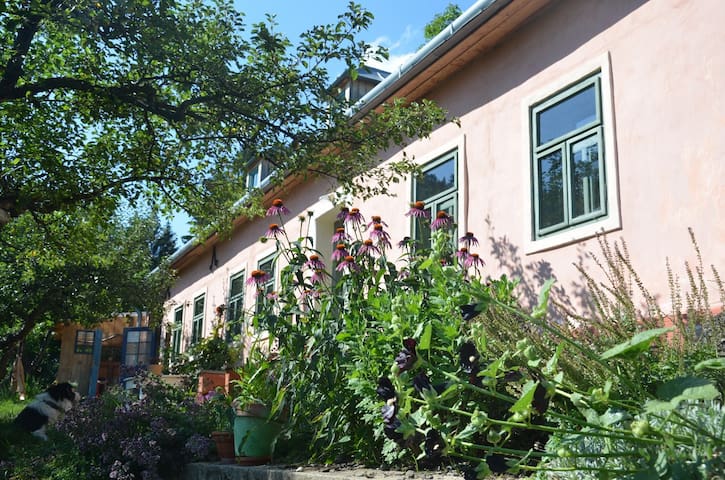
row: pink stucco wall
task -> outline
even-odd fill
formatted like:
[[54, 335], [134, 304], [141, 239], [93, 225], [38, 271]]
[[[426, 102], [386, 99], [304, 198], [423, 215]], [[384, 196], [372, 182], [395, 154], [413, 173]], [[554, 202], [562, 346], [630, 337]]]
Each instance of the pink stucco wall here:
[[[505, 273], [522, 278], [521, 294], [525, 302], [535, 297], [539, 287], [548, 277], [555, 277], [557, 298], [583, 313], [587, 311], [582, 290], [583, 279], [573, 264], [581, 263], [595, 275], [599, 271], [589, 257], [591, 252], [600, 253], [596, 238], [553, 246], [541, 251], [527, 247], [532, 235], [526, 219], [530, 213], [527, 99], [544, 93], [559, 81], [597, 59], [606, 58], [611, 90], [609, 101], [614, 122], [612, 158], [616, 158], [615, 169], [606, 173], [610, 181], [616, 180], [617, 226], [607, 233], [610, 242], [625, 240], [632, 261], [644, 285], [667, 307], [670, 300], [666, 268], [667, 259], [685, 284], [684, 263], [696, 260], [687, 227], [693, 227], [706, 268], [705, 279], [710, 288], [716, 286], [709, 265], [725, 271], [725, 223], [722, 219], [725, 208], [725, 96], [722, 89], [725, 78], [725, 4], [719, 0], [678, 1], [674, 0], [632, 1], [569, 0], [554, 3], [493, 50], [472, 62], [427, 95], [461, 120], [461, 127], [450, 124], [438, 128], [430, 138], [414, 142], [405, 152], [423, 163], [449, 148], [459, 148], [459, 229], [473, 231], [482, 243], [477, 251], [486, 259], [490, 276]], [[217, 247], [218, 267], [210, 274], [208, 255], [183, 273], [172, 294], [175, 301], [191, 300], [196, 291], [207, 290], [207, 310], [224, 301], [229, 275], [242, 268], [251, 271], [270, 244], [260, 245], [255, 241], [265, 231], [268, 221], [262, 218], [247, 225], [230, 240]], [[369, 215], [383, 215], [395, 243], [410, 231], [404, 215], [411, 197], [411, 183], [402, 183], [395, 192], [398, 196], [351, 203]], [[322, 211], [318, 198], [331, 190], [329, 185], [320, 181], [285, 197], [295, 216], [314, 204]], [[400, 158], [400, 151], [382, 157]], [[713, 288], [713, 304], [719, 301]]]

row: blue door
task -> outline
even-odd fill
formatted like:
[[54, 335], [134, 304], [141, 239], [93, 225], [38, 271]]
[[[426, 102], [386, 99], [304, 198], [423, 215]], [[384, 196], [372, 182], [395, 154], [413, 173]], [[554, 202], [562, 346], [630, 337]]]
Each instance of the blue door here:
[[131, 381], [138, 370], [147, 370], [149, 366], [156, 357], [155, 335], [154, 330], [148, 327], [124, 328], [121, 356], [121, 372], [120, 379], [121, 383], [128, 387], [127, 382]]

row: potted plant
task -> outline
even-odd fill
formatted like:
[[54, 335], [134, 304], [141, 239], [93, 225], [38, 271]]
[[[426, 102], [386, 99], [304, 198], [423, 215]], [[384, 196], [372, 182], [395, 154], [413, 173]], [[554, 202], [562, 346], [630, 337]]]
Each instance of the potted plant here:
[[221, 388], [218, 388], [204, 397], [202, 406], [207, 415], [207, 419], [210, 424], [211, 431], [210, 435], [216, 447], [217, 454], [221, 462], [226, 463], [233, 463], [235, 458], [233, 430], [233, 423], [234, 413], [232, 409], [232, 404], [231, 397], [224, 392]]
[[274, 373], [277, 367], [274, 355], [266, 354], [257, 349], [253, 349], [244, 365], [237, 370], [241, 379], [234, 382], [235, 397], [232, 403], [234, 414], [234, 438], [236, 462], [245, 465], [258, 465], [267, 463], [271, 460], [277, 438], [281, 432], [285, 415], [285, 386], [281, 384], [279, 376]]

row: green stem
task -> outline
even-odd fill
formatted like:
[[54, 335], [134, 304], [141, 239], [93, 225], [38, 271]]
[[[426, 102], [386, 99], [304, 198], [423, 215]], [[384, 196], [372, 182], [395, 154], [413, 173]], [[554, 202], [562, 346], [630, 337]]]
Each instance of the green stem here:
[[498, 306], [536, 325], [545, 330], [572, 347], [577, 350], [587, 358], [593, 362], [598, 364], [610, 372], [614, 374], [633, 391], [644, 393], [641, 387], [633, 383], [630, 379], [618, 374], [617, 370], [602, 360], [597, 353], [563, 334], [556, 329], [551, 327], [546, 321], [542, 321], [533, 317], [518, 309], [510, 306], [494, 298], [491, 300]]

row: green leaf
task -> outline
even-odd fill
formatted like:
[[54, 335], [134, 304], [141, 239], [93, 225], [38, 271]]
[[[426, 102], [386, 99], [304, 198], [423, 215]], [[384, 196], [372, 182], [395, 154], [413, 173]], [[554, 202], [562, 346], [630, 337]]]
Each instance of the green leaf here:
[[695, 371], [699, 371], [708, 369], [715, 370], [721, 370], [725, 369], [725, 357], [721, 357], [717, 358], [713, 358], [700, 362], [694, 367]]
[[548, 306], [548, 301], [550, 293], [550, 290], [554, 283], [554, 279], [548, 279], [543, 285], [539, 295], [539, 301], [537, 306], [532, 310], [531, 316], [536, 319], [543, 319], [546, 314]]
[[656, 392], [658, 400], [650, 400], [645, 405], [645, 411], [650, 413], [673, 410], [683, 401], [713, 400], [720, 397], [720, 393], [714, 384], [708, 380], [702, 378], [689, 376], [675, 379], [661, 385]]
[[432, 329], [432, 324], [429, 322], [427, 322], [424, 330], [417, 347], [420, 350], [429, 350], [431, 345]]
[[651, 344], [655, 339], [664, 334], [674, 330], [674, 327], [662, 327], [641, 332], [635, 335], [629, 340], [619, 344], [601, 354], [600, 359], [605, 360], [617, 357], [633, 358], [637, 356], [648, 349]]
[[433, 262], [433, 258], [428, 258], [420, 264], [419, 269], [421, 270], [425, 270], [429, 269]]
[[523, 413], [527, 412], [531, 408], [531, 404], [533, 400], [535, 391], [537, 386], [538, 386], [539, 382], [528, 381], [525, 386], [520, 398], [516, 402], [516, 403], [509, 408], [509, 411], [513, 413]]

